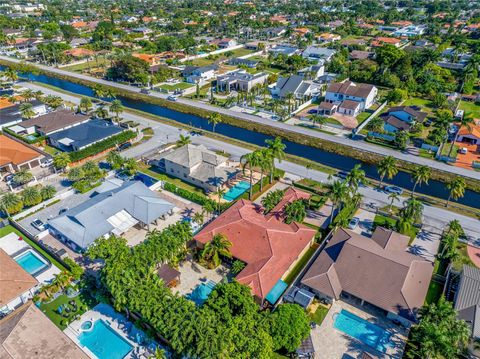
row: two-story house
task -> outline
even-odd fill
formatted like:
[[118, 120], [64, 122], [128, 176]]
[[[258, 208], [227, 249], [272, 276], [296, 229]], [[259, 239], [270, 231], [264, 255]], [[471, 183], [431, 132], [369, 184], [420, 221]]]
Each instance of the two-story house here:
[[356, 116], [359, 113], [372, 106], [377, 95], [378, 90], [374, 85], [366, 84], [356, 84], [350, 81], [346, 81], [338, 83], [331, 83], [326, 90], [325, 101], [338, 105], [338, 112], [348, 115]]
[[391, 108], [386, 112], [380, 116], [384, 121], [384, 131], [393, 133], [402, 130], [408, 131], [417, 123], [422, 123], [425, 119], [428, 113], [421, 112], [419, 108], [414, 106], [398, 106]]
[[267, 80], [268, 74], [262, 72], [254, 74], [251, 74], [244, 70], [237, 70], [217, 77], [217, 89], [228, 92], [232, 90], [247, 92], [251, 90], [254, 86], [259, 85], [263, 85]]
[[210, 80], [215, 77], [216, 72], [219, 66], [215, 65], [210, 65], [208, 66], [204, 66], [200, 67], [194, 66], [188, 66], [183, 70], [182, 74], [186, 82], [194, 84], [199, 84], [199, 86], [203, 86]]

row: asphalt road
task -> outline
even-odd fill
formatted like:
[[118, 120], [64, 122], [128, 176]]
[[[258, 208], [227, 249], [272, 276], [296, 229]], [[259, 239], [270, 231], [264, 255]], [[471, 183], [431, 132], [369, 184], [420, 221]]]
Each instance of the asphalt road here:
[[[440, 162], [425, 158], [404, 153], [388, 148], [373, 145], [363, 141], [357, 141], [347, 138], [339, 137], [316, 131], [311, 130], [297, 126], [293, 126], [285, 123], [270, 120], [248, 114], [235, 112], [230, 110], [183, 98], [179, 98], [178, 102], [189, 106], [219, 113], [245, 120], [308, 136], [352, 147], [352, 148], [373, 153], [384, 156], [390, 155], [398, 159], [418, 165], [425, 165], [435, 169], [462, 176], [467, 178], [480, 179], [480, 172], [473, 171], [466, 169], [453, 166]], [[48, 66], [32, 63], [36, 66], [47, 71], [88, 81], [94, 82], [124, 90], [135, 92], [139, 92], [139, 88], [114, 82], [96, 78], [86, 75], [72, 72]], [[149, 96], [166, 99], [169, 95], [153, 92]], [[20, 63], [20, 60], [0, 55], [0, 59], [13, 62]]]
[[[191, 136], [191, 134], [173, 126], [157, 122], [128, 112], [123, 112], [120, 116], [127, 120], [132, 120], [138, 122], [144, 127], [152, 127], [154, 130], [154, 136], [148, 141], [122, 152], [122, 156], [139, 158], [146, 153], [150, 152], [163, 144], [174, 142], [178, 139], [180, 134], [190, 135], [193, 144], [201, 144], [210, 149], [222, 150], [230, 154], [233, 158], [237, 158], [250, 151], [244, 148], [204, 136], [200, 135]], [[480, 221], [476, 219], [449, 211], [448, 209], [425, 205], [423, 213], [423, 224], [440, 232], [450, 221], [455, 219], [459, 220], [470, 242], [480, 247]], [[280, 163], [277, 162], [277, 167], [288, 173], [326, 183], [332, 181], [326, 173], [307, 168], [303, 166], [287, 161], [283, 161]], [[380, 208], [390, 204], [387, 193], [372, 187], [362, 186], [358, 190], [363, 196], [363, 202], [368, 206]], [[46, 88], [36, 84], [28, 83], [21, 83], [22, 86], [30, 88], [36, 91], [39, 90], [46, 94], [50, 94], [62, 97], [65, 100], [77, 104], [80, 102], [80, 97], [69, 95]], [[405, 197], [400, 202], [396, 202], [393, 206], [402, 207]]]

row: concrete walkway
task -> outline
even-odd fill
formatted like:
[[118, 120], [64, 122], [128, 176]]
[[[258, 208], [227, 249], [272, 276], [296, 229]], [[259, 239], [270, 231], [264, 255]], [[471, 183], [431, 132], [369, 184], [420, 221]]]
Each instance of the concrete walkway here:
[[[383, 156], [389, 155], [401, 160], [418, 165], [425, 165], [438, 170], [466, 177], [480, 180], [480, 172], [471, 171], [463, 168], [454, 167], [444, 163], [421, 157], [409, 155], [392, 149], [377, 146], [361, 141], [357, 141], [347, 138], [338, 137], [296, 126], [292, 126], [285, 123], [273, 121], [249, 114], [234, 112], [228, 109], [213, 106], [209, 104], [199, 102], [183, 98], [179, 98], [178, 103], [205, 110], [215, 112], [240, 119], [268, 126], [306, 136], [317, 138], [326, 141], [333, 142], [351, 147], [355, 149]], [[29, 63], [39, 68], [54, 73], [117, 88], [123, 90], [137, 93], [140, 91], [138, 87], [131, 86], [96, 78], [86, 75], [67, 71], [52, 67], [33, 63]], [[5, 56], [0, 56], [0, 59], [16, 63], [21, 63], [21, 60], [12, 58]], [[169, 95], [153, 92], [149, 96], [166, 99]]]

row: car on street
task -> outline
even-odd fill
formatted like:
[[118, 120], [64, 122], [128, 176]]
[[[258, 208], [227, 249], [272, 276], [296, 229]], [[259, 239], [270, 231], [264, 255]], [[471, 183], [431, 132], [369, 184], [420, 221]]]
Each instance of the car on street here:
[[127, 142], [122, 144], [118, 147], [118, 151], [122, 151], [132, 146], [133, 145], [129, 142]]
[[390, 193], [395, 193], [399, 195], [403, 194], [403, 189], [399, 187], [395, 186], [387, 186], [384, 188], [385, 192]]
[[35, 228], [40, 231], [42, 231], [46, 229], [45, 224], [41, 221], [38, 218], [31, 222], [31, 225]]
[[352, 230], [356, 228], [358, 226], [360, 219], [357, 217], [353, 217], [350, 221], [348, 225], [348, 228]]
[[176, 96], [172, 95], [171, 95], [167, 97], [167, 100], [176, 102], [178, 99]]

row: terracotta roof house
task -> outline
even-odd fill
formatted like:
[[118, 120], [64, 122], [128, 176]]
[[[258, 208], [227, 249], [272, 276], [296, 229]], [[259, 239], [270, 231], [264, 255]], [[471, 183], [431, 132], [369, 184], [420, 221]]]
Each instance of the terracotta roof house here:
[[413, 106], [397, 106], [391, 108], [380, 116], [384, 121], [384, 130], [387, 132], [396, 132], [400, 130], [410, 130], [413, 125], [424, 122], [425, 118], [427, 117], [427, 113], [420, 111], [420, 108]]
[[[378, 89], [373, 85], [361, 83], [357, 84], [350, 81], [343, 81], [345, 82], [331, 83], [326, 90], [325, 101], [334, 103], [342, 107], [342, 103], [346, 101], [354, 101], [360, 103], [357, 113], [365, 110], [372, 106], [377, 95]], [[354, 105], [349, 103], [346, 103], [343, 108], [353, 109]]]
[[36, 291], [39, 282], [25, 270], [11, 257], [2, 249], [0, 249], [0, 301], [0, 313], [9, 313], [17, 308], [29, 299], [32, 298]]
[[423, 305], [426, 296], [433, 271], [433, 264], [419, 256], [406, 252], [409, 241], [409, 237], [378, 226], [371, 238], [343, 229], [338, 230], [311, 266], [301, 281], [302, 285], [307, 287], [320, 297], [330, 301], [338, 300], [343, 297], [360, 299], [362, 303], [367, 302], [385, 311], [388, 318], [398, 320], [408, 326], [415, 320], [418, 309]]
[[161, 60], [161, 58], [159, 55], [153, 54], [134, 53], [132, 56], [142, 60], [146, 62], [151, 66], [154, 66], [160, 64]]
[[18, 141], [4, 135], [0, 135], [0, 173], [5, 171], [13, 173], [21, 169], [30, 169], [39, 166], [42, 158], [45, 158], [42, 154], [31, 147]]
[[465, 142], [467, 143], [480, 145], [480, 120], [476, 119], [473, 124], [469, 125], [471, 127], [463, 126], [459, 129], [458, 136], [458, 141], [461, 142]]
[[38, 133], [43, 136], [47, 136], [51, 134], [86, 122], [89, 120], [89, 116], [78, 114], [68, 109], [62, 109], [45, 114], [33, 119], [23, 121], [12, 127], [9, 129], [17, 133], [24, 133], [29, 134]]
[[6, 317], [0, 321], [0, 357], [4, 359], [22, 359], [26, 358], [47, 359], [63, 359], [67, 358], [86, 359], [89, 357], [48, 318], [34, 304], [28, 304]]
[[84, 58], [93, 56], [95, 52], [92, 50], [87, 49], [83, 48], [72, 48], [74, 49], [65, 50], [64, 53], [65, 55], [70, 56], [76, 58]]
[[372, 39], [371, 46], [374, 47], [380, 47], [386, 44], [395, 45], [393, 46], [399, 47], [401, 43], [401, 40], [396, 38], [384, 37], [376, 37], [373, 41]]
[[266, 299], [273, 305], [286, 287], [285, 285], [280, 293], [274, 288], [287, 284], [282, 281], [307, 250], [313, 242], [316, 231], [302, 224], [294, 222], [290, 224], [284, 223], [280, 207], [287, 203], [295, 198], [306, 198], [310, 195], [295, 189], [291, 188], [286, 191], [283, 201], [270, 214], [264, 215], [261, 207], [250, 201], [241, 199], [205, 227], [194, 237], [197, 247], [201, 248], [212, 239], [215, 234], [224, 234], [232, 244], [230, 250], [234, 258], [244, 262], [247, 266], [235, 277], [239, 282], [250, 287], [255, 299], [262, 305]]

